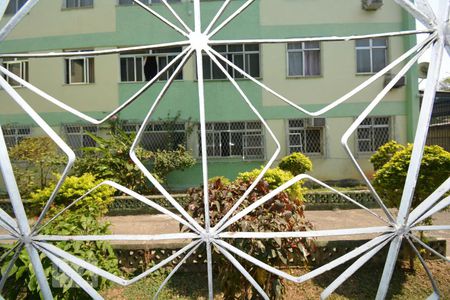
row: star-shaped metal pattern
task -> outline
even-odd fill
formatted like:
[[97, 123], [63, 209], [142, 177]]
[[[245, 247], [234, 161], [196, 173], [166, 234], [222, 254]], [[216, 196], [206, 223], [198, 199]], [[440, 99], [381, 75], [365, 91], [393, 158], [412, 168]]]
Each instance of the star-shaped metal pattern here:
[[[4, 78], [0, 76], [0, 85], [6, 92], [55, 142], [68, 157], [68, 163], [59, 182], [33, 228], [29, 224], [14, 176], [3, 135], [0, 129], [0, 167], [14, 211], [16, 220], [0, 209], [0, 226], [9, 233], [1, 236], [0, 240], [16, 240], [15, 246], [1, 257], [0, 262], [14, 252], [0, 281], [0, 292], [20, 252], [25, 247], [32, 263], [44, 299], [52, 299], [52, 293], [47, 281], [38, 253], [43, 253], [94, 299], [103, 299], [66, 261], [70, 262], [121, 285], [129, 285], [166, 265], [180, 255], [185, 255], [162, 284], [155, 297], [178, 269], [202, 244], [206, 246], [209, 298], [213, 299], [212, 247], [216, 247], [245, 277], [265, 299], [269, 299], [264, 291], [233, 255], [233, 254], [287, 280], [301, 283], [356, 258], [355, 262], [324, 290], [321, 297], [326, 298], [347, 279], [385, 246], [389, 245], [389, 251], [376, 299], [385, 299], [402, 240], [406, 239], [419, 258], [428, 274], [434, 290], [429, 299], [439, 299], [439, 290], [425, 262], [413, 242], [417, 243], [448, 262], [449, 260], [422, 242], [413, 234], [422, 231], [449, 230], [450, 226], [420, 226], [422, 221], [450, 205], [450, 197], [444, 197], [450, 188], [450, 178], [446, 181], [414, 210], [410, 209], [420, 167], [444, 51], [450, 52], [450, 33], [449, 24], [450, 2], [444, 0], [437, 16], [426, 0], [394, 0], [425, 26], [426, 30], [418, 30], [354, 36], [280, 39], [214, 40], [214, 36], [256, 0], [247, 0], [235, 11], [216, 26], [232, 0], [225, 0], [219, 10], [206, 28], [202, 30], [200, 0], [193, 0], [195, 24], [193, 30], [183, 21], [166, 0], [160, 0], [175, 18], [181, 27], [168, 20], [138, 0], [134, 2], [183, 36], [185, 41], [135, 47], [85, 52], [81, 55], [102, 55], [183, 45], [184, 50], [152, 79], [120, 106], [101, 120], [94, 119], [67, 105], [0, 66], [0, 71], [42, 98], [92, 124], [103, 123], [135, 101], [163, 74], [172, 67], [176, 68], [153, 103], [143, 123], [147, 124], [157, 106], [188, 59], [194, 55], [198, 74], [198, 93], [200, 124], [201, 153], [206, 153], [206, 125], [203, 67], [203, 53], [207, 55], [225, 75], [238, 92], [244, 101], [261, 121], [278, 147], [253, 184], [218, 223], [212, 228], [209, 213], [205, 214], [205, 227], [200, 226], [155, 179], [136, 155], [135, 150], [146, 128], [142, 125], [130, 150], [131, 159], [180, 214], [175, 214], [139, 194], [111, 181], [105, 181], [72, 204], [46, 223], [41, 224], [59, 189], [75, 160], [75, 154], [67, 145], [33, 109], [8, 83]], [[280, 144], [269, 126], [240, 87], [223, 66], [228, 66], [263, 89], [304, 114], [312, 116], [320, 116], [340, 105], [397, 66], [402, 66], [401, 70], [369, 104], [343, 135], [341, 141], [350, 159], [364, 179], [385, 215], [381, 216], [319, 180], [306, 174], [299, 175], [272, 191], [241, 211], [237, 212], [242, 203], [275, 160], [280, 152]], [[308, 111], [251, 76], [214, 50], [211, 46], [220, 44], [279, 43], [310, 41], [343, 41], [379, 37], [411, 35], [420, 33], [429, 34], [425, 40], [412, 48], [353, 90], [318, 111]], [[410, 164], [399, 211], [396, 217], [387, 209], [358, 164], [347, 143], [350, 136], [397, 82], [416, 62], [427, 49], [431, 49], [432, 57]], [[226, 232], [227, 228], [278, 194], [300, 180], [310, 180], [333, 191], [384, 222], [386, 226], [376, 227], [294, 232]], [[103, 185], [111, 186], [171, 217], [192, 231], [187, 233], [151, 235], [61, 236], [39, 235], [41, 229], [94, 190]], [[378, 234], [375, 238], [350, 252], [302, 276], [296, 277], [275, 268], [245, 253], [223, 239], [239, 239], [308, 238], [328, 236], [357, 235], [362, 234]], [[49, 242], [58, 241], [79, 241], [112, 240], [131, 241], [176, 240], [190, 239], [190, 243], [175, 253], [133, 279], [126, 280], [103, 270], [60, 249]], [[29, 0], [9, 21], [0, 31], [0, 42], [4, 39], [39, 0]], [[64, 57], [79, 56], [79, 52], [60, 53], [0, 54], [0, 57]], [[209, 212], [207, 155], [202, 155], [203, 186], [205, 211]], [[0, 6], [0, 17], [4, 13], [9, 1], [1, 1]]]

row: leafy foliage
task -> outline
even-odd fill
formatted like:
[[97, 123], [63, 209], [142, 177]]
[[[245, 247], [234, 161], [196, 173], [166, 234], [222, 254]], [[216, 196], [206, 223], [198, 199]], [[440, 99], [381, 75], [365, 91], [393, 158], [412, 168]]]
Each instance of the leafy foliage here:
[[[269, 201], [230, 226], [227, 230], [232, 232], [245, 231], [271, 232], [290, 231], [301, 231], [310, 230], [313, 226], [305, 218], [303, 204], [300, 198], [293, 199], [285, 192], [281, 192]], [[228, 241], [243, 251], [273, 266], [285, 266], [289, 263], [305, 263], [314, 245], [312, 239], [297, 238], [273, 239], [266, 240], [244, 239]], [[211, 223], [215, 224], [224, 217], [227, 212], [251, 185], [251, 181], [241, 178], [227, 185], [223, 184], [220, 179], [209, 183], [210, 213]], [[219, 253], [216, 248], [213, 259], [218, 273], [218, 280], [224, 293], [224, 299], [250, 299], [250, 295], [256, 297], [256, 293], [248, 282], [234, 266]], [[284, 289], [283, 285], [279, 278], [254, 265], [242, 261], [243, 265], [273, 299], [280, 299]], [[191, 200], [186, 209], [200, 224], [204, 224], [203, 188], [195, 188], [188, 191]], [[241, 205], [241, 209], [247, 207], [271, 191], [271, 186], [265, 181], [261, 181]]]
[[[412, 204], [412, 207], [415, 207], [433, 192], [450, 176], [450, 153], [439, 146], [425, 146], [423, 158]], [[375, 173], [373, 184], [376, 189], [385, 200], [392, 206], [399, 206], [410, 162], [413, 145], [409, 144], [406, 148], [394, 154], [391, 160]]]
[[[151, 186], [148, 180], [138, 167], [131, 159], [129, 155], [129, 151], [135, 138], [135, 133], [129, 134], [118, 128], [110, 133], [108, 138], [101, 137], [88, 133], [97, 144], [97, 147], [89, 147], [83, 148], [83, 155], [76, 163], [74, 169], [75, 175], [80, 176], [85, 173], [90, 173], [95, 174], [98, 179], [106, 180], [111, 180], [125, 185], [129, 188], [141, 194], [147, 194], [151, 192]], [[185, 150], [183, 146], [179, 146], [176, 150], [160, 150], [153, 152], [146, 150], [141, 147], [137, 147], [136, 154], [140, 160], [149, 162], [152, 174], [161, 182], [164, 182], [167, 175], [174, 170], [182, 170], [195, 164], [195, 160], [189, 152]]]
[[295, 152], [285, 157], [280, 161], [279, 166], [280, 169], [291, 172], [294, 176], [296, 176], [312, 170], [312, 163], [310, 159], [305, 155], [299, 152]]
[[163, 150], [157, 151], [152, 153], [151, 157], [153, 174], [154, 174], [163, 181], [165, 181], [166, 176], [171, 172], [175, 170], [182, 170], [186, 169], [195, 165], [196, 161], [190, 153], [180, 144], [176, 150]]
[[380, 147], [378, 149], [375, 154], [371, 155], [370, 161], [373, 165], [374, 166], [374, 170], [376, 171], [382, 168], [385, 164], [389, 162], [394, 155], [397, 152], [405, 149], [406, 148], [402, 145], [393, 140], [388, 142]]
[[[102, 186], [68, 210], [63, 213], [42, 229], [41, 233], [45, 235], [101, 235], [110, 234], [109, 228], [110, 224], [98, 220], [107, 212], [107, 206], [112, 200], [113, 189]], [[59, 248], [116, 275], [119, 275], [118, 261], [110, 244], [104, 241], [91, 241], [87, 242], [77, 241], [62, 241], [54, 244]], [[39, 287], [27, 252], [22, 250], [7, 282], [8, 286], [16, 287], [6, 290], [6, 299], [39, 299]], [[90, 299], [81, 288], [75, 288], [76, 284], [66, 275], [55, 268], [50, 260], [42, 252], [40, 255], [46, 276], [55, 299]], [[60, 192], [56, 198], [55, 203], [47, 216], [48, 220], [54, 216], [70, 203], [85, 193], [96, 185], [95, 178], [89, 174], [85, 174], [81, 178], [69, 177], [63, 185]], [[95, 275], [91, 272], [70, 264], [86, 281], [96, 284], [98, 290], [107, 287], [109, 281]], [[44, 199], [47, 199], [53, 188], [52, 186], [33, 194], [34, 205], [43, 205]], [[11, 246], [3, 246], [7, 248]]]
[[[73, 202], [98, 185], [102, 181], [97, 181], [95, 177], [91, 174], [87, 173], [80, 177], [72, 176], [66, 178], [54, 200], [50, 214], [55, 213], [61, 210]], [[114, 192], [114, 189], [108, 186], [101, 186], [93, 191], [82, 200], [76, 203], [74, 206], [76, 210], [90, 216], [99, 217], [105, 214], [108, 210], [108, 206], [113, 200], [112, 196]], [[44, 206], [50, 197], [55, 188], [55, 184], [52, 184], [48, 187], [31, 194], [30, 207], [36, 212], [40, 211]]]
[[[130, 135], [121, 130], [117, 129], [107, 138], [101, 137], [88, 133], [92, 139], [96, 142], [97, 147], [87, 147], [82, 149], [83, 155], [76, 162], [74, 168], [74, 175], [81, 176], [86, 173], [95, 174], [97, 179], [106, 180], [111, 180], [122, 184], [126, 184], [128, 188], [140, 193], [148, 193], [150, 189], [149, 183], [144, 174], [139, 169], [131, 159], [129, 155], [129, 150], [133, 142], [134, 134]], [[136, 149], [136, 156], [142, 160], [148, 160], [151, 156], [151, 152], [147, 151], [140, 147]]]
[[65, 163], [65, 157], [62, 155], [57, 146], [49, 137], [31, 137], [23, 140], [9, 151], [10, 157], [13, 162], [14, 172], [15, 173], [19, 188], [23, 197], [28, 197], [30, 193], [38, 188], [44, 188], [54, 177], [54, 173], [58, 172], [60, 167]]
[[[280, 186], [294, 177], [291, 172], [283, 170], [278, 167], [276, 168], [268, 169], [263, 177], [264, 181], [268, 184], [271, 190], [275, 189]], [[304, 202], [303, 192], [306, 189], [302, 187], [302, 182], [300, 181], [290, 186], [286, 191], [291, 199], [299, 199]], [[255, 169], [251, 171], [247, 172], [239, 173], [237, 179], [240, 179], [246, 182], [254, 181], [261, 172], [263, 168], [262, 166], [260, 169]]]

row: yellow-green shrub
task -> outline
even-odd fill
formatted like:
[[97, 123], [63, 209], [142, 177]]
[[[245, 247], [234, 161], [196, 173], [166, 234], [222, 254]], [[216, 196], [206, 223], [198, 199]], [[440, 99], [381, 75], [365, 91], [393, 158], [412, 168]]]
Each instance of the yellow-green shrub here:
[[312, 163], [310, 159], [305, 155], [299, 152], [295, 152], [285, 157], [280, 161], [279, 166], [280, 169], [291, 172], [294, 176], [305, 173], [305, 172], [313, 170], [312, 169]]

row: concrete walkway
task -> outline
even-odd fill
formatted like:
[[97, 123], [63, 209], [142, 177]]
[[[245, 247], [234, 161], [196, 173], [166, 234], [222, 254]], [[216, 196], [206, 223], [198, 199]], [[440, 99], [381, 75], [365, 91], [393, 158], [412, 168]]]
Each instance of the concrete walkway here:
[[[385, 226], [384, 222], [378, 218], [361, 209], [356, 209], [352, 210], [335, 210], [313, 211], [305, 211], [305, 217], [314, 224], [316, 230], [353, 228], [379, 226]], [[114, 234], [149, 234], [176, 233], [180, 232], [178, 222], [165, 215], [139, 215], [135, 216], [123, 216], [105, 217], [106, 220], [112, 223], [111, 229]], [[435, 215], [433, 219], [433, 225], [444, 225], [450, 223], [450, 212], [442, 212]], [[329, 238], [321, 238], [321, 240], [352, 240], [363, 239], [373, 237], [370, 235], [355, 235], [353, 236], [341, 236]], [[435, 231], [428, 234], [439, 238], [443, 238], [447, 240], [447, 244], [450, 245], [450, 231]], [[380, 216], [383, 216], [383, 212], [379, 209], [371, 210]], [[450, 255], [449, 247], [447, 247], [447, 255]]]

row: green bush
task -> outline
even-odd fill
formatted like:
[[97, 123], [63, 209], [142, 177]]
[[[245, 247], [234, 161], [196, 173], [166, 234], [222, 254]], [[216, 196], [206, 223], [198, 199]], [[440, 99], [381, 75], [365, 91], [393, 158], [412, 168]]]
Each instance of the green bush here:
[[[102, 181], [97, 181], [95, 177], [91, 174], [87, 173], [80, 177], [72, 176], [67, 177], [60, 189], [53, 203], [50, 214], [56, 212], [69, 205], [82, 196], [91, 189], [98, 185]], [[82, 211], [89, 215], [96, 217], [102, 216], [107, 212], [109, 204], [113, 201], [112, 195], [114, 194], [115, 189], [104, 185], [89, 194], [82, 200], [78, 202], [74, 206], [76, 210]], [[47, 202], [55, 188], [55, 184], [51, 184], [50, 186], [31, 194], [30, 206], [33, 212], [39, 213]]]
[[[113, 188], [103, 186], [98, 189], [59, 216], [46, 226], [42, 228], [41, 234], [46, 235], [103, 235], [110, 234], [109, 223], [99, 221], [107, 211], [107, 206], [112, 200]], [[111, 273], [119, 275], [118, 261], [112, 248], [108, 242], [102, 241], [63, 241], [54, 243], [55, 246]], [[6, 290], [6, 299], [39, 299], [39, 286], [27, 253], [24, 249], [16, 263], [7, 282], [7, 286], [15, 287]], [[64, 274], [54, 268], [51, 261], [42, 252], [40, 255], [46, 276], [55, 299], [90, 299], [81, 288], [73, 288], [76, 284]], [[86, 174], [81, 177], [69, 177], [64, 184], [44, 222], [45, 223], [73, 201], [85, 193], [96, 185], [95, 179], [91, 174]], [[74, 265], [70, 264], [87, 282], [97, 282], [96, 289], [103, 289], [111, 283], [104, 278], [95, 276], [92, 272], [84, 270]], [[48, 198], [54, 187], [49, 187], [33, 194], [33, 200], [36, 206], [42, 206]], [[11, 246], [1, 246], [6, 249]], [[56, 287], [54, 282], [59, 283]]]
[[10, 158], [11, 158], [19, 189], [23, 197], [28, 197], [35, 190], [39, 188], [41, 189], [48, 185], [49, 182], [55, 179], [54, 174], [59, 172], [60, 167], [66, 162], [66, 158], [62, 155], [57, 146], [49, 137], [32, 137], [22, 140], [20, 143], [9, 150]]
[[378, 149], [375, 154], [371, 155], [370, 161], [373, 165], [375, 171], [379, 170], [380, 169], [388, 162], [389, 162], [396, 152], [406, 149], [405, 148], [405, 147], [397, 142], [392, 140], [378, 148]]
[[[304, 231], [313, 229], [311, 223], [305, 219], [302, 200], [297, 199], [292, 201], [286, 192], [281, 192], [270, 200], [227, 228], [226, 231], [236, 232], [243, 231], [268, 232], [295, 231]], [[273, 266], [286, 266], [290, 263], [295, 264], [306, 264], [307, 260], [314, 245], [312, 239], [296, 238], [287, 239], [233, 239], [228, 242], [245, 252]], [[250, 182], [241, 179], [237, 180], [225, 186], [220, 180], [209, 183], [210, 207], [211, 224], [217, 224], [250, 186]], [[220, 254], [215, 252], [213, 258], [218, 276], [218, 281], [224, 294], [224, 299], [236, 299], [236, 295], [240, 295], [240, 299], [250, 299], [251, 293], [255, 300], [257, 292], [253, 290], [250, 284], [230, 262]], [[276, 276], [243, 260], [241, 262], [244, 266], [270, 296], [273, 299], [281, 299], [284, 289], [282, 281]], [[186, 205], [186, 209], [200, 224], [204, 225], [203, 187], [188, 190], [191, 201]], [[241, 205], [240, 209], [247, 207], [270, 192], [269, 183], [261, 181]]]
[[312, 170], [312, 163], [310, 159], [305, 155], [299, 152], [295, 152], [285, 157], [280, 161], [279, 166], [280, 169], [291, 172], [294, 176], [305, 173]]
[[[376, 172], [374, 176], [373, 184], [377, 191], [387, 203], [389, 205], [397, 207], [399, 206], [410, 162], [413, 145], [409, 144], [406, 148], [395, 153], [389, 162]], [[450, 153], [438, 146], [425, 146], [423, 158], [412, 204], [412, 207], [415, 207], [433, 192], [450, 176]]]
[[219, 179], [220, 181], [223, 185], [227, 185], [231, 183], [230, 179], [226, 178], [228, 177], [222, 176], [217, 176], [210, 178], [208, 181], [208, 183], [214, 183], [218, 181]]
[[[129, 153], [132, 144], [135, 138], [135, 133], [126, 133], [122, 130], [117, 128], [111, 132], [108, 138], [99, 137], [92, 134], [88, 133], [98, 146], [82, 148], [83, 154], [81, 158], [76, 161], [74, 168], [74, 175], [80, 176], [86, 173], [95, 174], [98, 179], [114, 181], [142, 194], [150, 194], [152, 186], [144, 174], [130, 158]], [[196, 162], [190, 152], [186, 151], [183, 146], [179, 146], [174, 150], [159, 150], [154, 152], [146, 150], [141, 147], [137, 147], [136, 152], [137, 157], [144, 163], [149, 164], [149, 170], [159, 182], [164, 182], [168, 174], [175, 170], [183, 170], [194, 165]]]
[[[273, 190], [285, 183], [294, 177], [290, 172], [277, 167], [277, 168], [268, 169], [263, 177], [264, 181], [268, 183], [269, 189]], [[304, 201], [303, 193], [306, 189], [302, 187], [302, 183], [303, 182], [299, 181], [287, 189], [286, 190], [291, 199], [298, 199]], [[239, 173], [237, 178], [245, 182], [253, 182], [256, 178], [262, 171], [263, 167], [259, 169], [255, 169], [251, 171], [247, 172]]]

